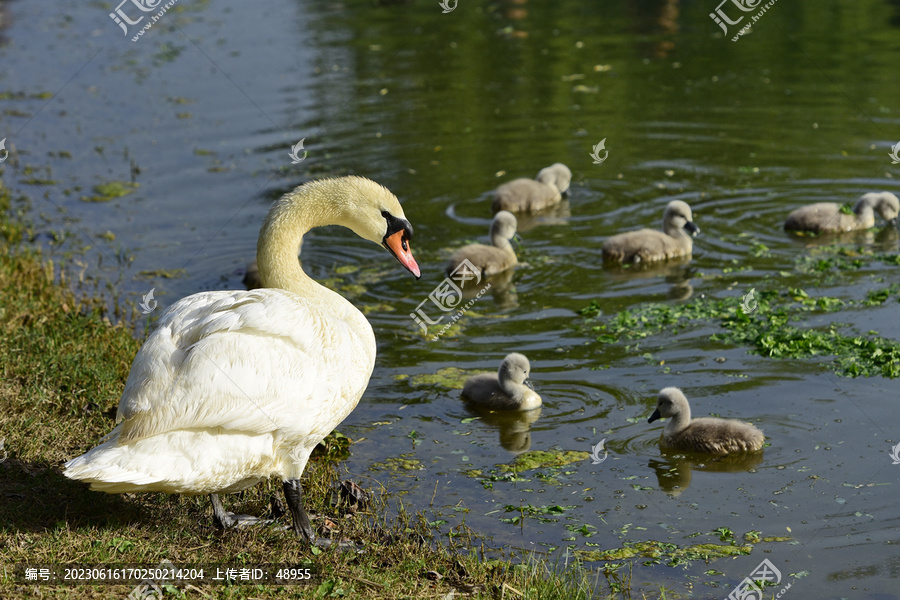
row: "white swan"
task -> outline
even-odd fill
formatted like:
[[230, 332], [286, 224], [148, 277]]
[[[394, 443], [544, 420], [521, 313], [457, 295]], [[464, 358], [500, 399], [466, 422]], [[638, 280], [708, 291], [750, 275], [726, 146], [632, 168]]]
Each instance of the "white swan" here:
[[375, 363], [376, 345], [373, 330], [361, 312], [341, 296], [311, 280], [301, 269], [296, 258], [303, 234], [313, 227], [335, 224], [346, 226], [362, 237], [385, 246], [417, 279], [421, 274], [408, 245], [413, 232], [396, 197], [385, 188], [361, 176], [319, 180], [296, 188], [273, 205], [261, 228], [257, 251], [263, 290], [202, 292], [184, 298], [168, 308], [135, 358], [118, 408], [117, 425], [94, 449], [64, 464], [64, 476], [89, 482], [92, 489], [112, 493], [150, 491], [210, 495], [216, 524], [225, 528], [253, 518], [225, 512], [217, 494], [242, 490], [272, 476], [280, 477], [293, 518], [293, 530], [310, 542], [315, 537], [302, 503], [300, 479], [312, 449], [353, 410], [366, 387]]

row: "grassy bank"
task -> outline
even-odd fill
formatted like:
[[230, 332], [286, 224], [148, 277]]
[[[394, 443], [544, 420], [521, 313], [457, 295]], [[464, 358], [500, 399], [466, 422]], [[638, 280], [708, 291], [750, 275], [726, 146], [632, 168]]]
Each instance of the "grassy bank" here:
[[518, 567], [505, 560], [487, 560], [483, 543], [464, 530], [436, 542], [424, 516], [390, 507], [379, 493], [360, 506], [341, 500], [336, 462], [347, 447], [338, 436], [308, 467], [304, 483], [307, 507], [321, 536], [353, 541], [361, 551], [338, 548], [308, 548], [282, 527], [290, 518], [279, 514], [280, 485], [273, 481], [225, 499], [229, 510], [276, 517], [273, 525], [225, 532], [214, 530], [207, 499], [157, 494], [108, 495], [89, 491], [85, 485], [65, 479], [60, 473], [60, 463], [85, 451], [113, 427], [116, 408], [132, 360], [140, 345], [127, 325], [110, 323], [101, 302], [76, 297], [60, 277], [60, 269], [22, 241], [32, 238], [28, 228], [9, 216], [9, 193], [0, 189], [0, 436], [3, 440], [0, 467], [0, 546], [3, 558], [0, 576], [0, 597], [107, 598], [128, 596], [133, 586], [72, 586], [28, 585], [15, 577], [15, 564], [139, 564], [152, 567], [166, 560], [176, 564], [225, 564], [238, 567], [265, 564], [287, 564], [311, 567], [319, 579], [309, 586], [181, 585], [166, 588], [166, 597], [219, 598], [343, 597], [352, 598], [449, 598], [463, 593], [475, 598], [559, 598], [568, 600], [595, 597], [595, 584], [578, 569], [558, 569], [527, 559]]

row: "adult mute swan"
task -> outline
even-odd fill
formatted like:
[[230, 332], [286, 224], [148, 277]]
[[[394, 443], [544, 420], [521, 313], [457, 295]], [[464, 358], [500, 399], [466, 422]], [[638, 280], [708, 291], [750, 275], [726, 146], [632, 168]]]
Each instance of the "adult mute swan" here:
[[516, 179], [501, 185], [493, 193], [492, 208], [494, 212], [502, 210], [514, 212], [535, 212], [554, 205], [560, 202], [563, 194], [567, 193], [571, 182], [572, 174], [567, 166], [561, 163], [556, 163], [548, 167], [541, 169], [534, 180], [523, 178]]
[[875, 212], [892, 225], [896, 224], [900, 207], [900, 198], [889, 192], [863, 194], [858, 200], [853, 209], [853, 214], [845, 214], [838, 203], [816, 203], [792, 211], [786, 220], [784, 228], [789, 231], [804, 231], [820, 233], [837, 233], [869, 229], [875, 225]]
[[663, 223], [663, 231], [646, 229], [618, 234], [607, 239], [602, 246], [603, 258], [608, 261], [622, 263], [628, 262], [639, 263], [653, 262], [690, 255], [692, 251], [692, 236], [698, 235], [701, 229], [693, 222], [691, 207], [680, 199], [669, 202], [664, 212]]
[[304, 234], [313, 227], [335, 224], [348, 227], [361, 237], [384, 246], [417, 279], [421, 274], [408, 245], [413, 232], [396, 197], [383, 186], [357, 176], [312, 181], [283, 196], [271, 209], [262, 225], [257, 248], [259, 269], [264, 289], [249, 291], [219, 291], [196, 293], [175, 303], [163, 315], [134, 360], [118, 409], [116, 427], [92, 450], [64, 464], [64, 476], [89, 482], [92, 489], [111, 493], [153, 491], [211, 496], [215, 524], [224, 528], [255, 518], [226, 512], [217, 495], [242, 490], [273, 476], [280, 477], [293, 520], [293, 530], [307, 541], [313, 541], [313, 531], [303, 505], [300, 479], [312, 449], [354, 409], [365, 389], [374, 366], [376, 346], [373, 330], [361, 312], [343, 297], [310, 279], [301, 269], [296, 258]]
[[761, 449], [764, 443], [764, 434], [754, 425], [737, 420], [707, 417], [692, 420], [690, 406], [687, 399], [679, 388], [672, 387], [661, 389], [658, 398], [657, 408], [647, 421], [651, 423], [660, 418], [671, 418], [660, 437], [660, 446], [678, 450], [700, 452], [721, 455], [738, 452], [753, 452]]

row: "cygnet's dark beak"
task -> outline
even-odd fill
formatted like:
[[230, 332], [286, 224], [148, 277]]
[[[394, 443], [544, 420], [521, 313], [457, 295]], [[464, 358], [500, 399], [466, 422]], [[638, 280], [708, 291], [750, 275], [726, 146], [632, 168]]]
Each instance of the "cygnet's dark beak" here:
[[700, 229], [694, 222], [690, 221], [685, 224], [684, 229], [693, 236], [700, 234]]
[[888, 223], [892, 226], [897, 226], [898, 220], [898, 218], [896, 217], [894, 218], [889, 220]]
[[656, 420], [661, 418], [661, 415], [659, 409], [657, 408], [652, 414], [648, 420], [648, 423], [652, 423]]

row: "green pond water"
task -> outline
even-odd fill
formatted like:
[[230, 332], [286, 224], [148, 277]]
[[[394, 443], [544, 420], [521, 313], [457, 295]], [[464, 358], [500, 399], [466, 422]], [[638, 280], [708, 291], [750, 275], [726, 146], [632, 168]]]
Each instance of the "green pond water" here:
[[[890, 456], [900, 439], [900, 379], [896, 379], [900, 276], [896, 229], [826, 240], [789, 237], [780, 227], [790, 209], [816, 201], [849, 202], [866, 191], [900, 190], [889, 153], [900, 138], [900, 5], [876, 0], [778, 1], [761, 15], [751, 31], [733, 41], [742, 24], [723, 30], [709, 16], [719, 7], [733, 21], [743, 12], [715, 1], [467, 2], [444, 14], [437, 2], [205, 2], [182, 0], [134, 42], [109, 18], [113, 3], [64, 4], [33, 0], [0, 4], [0, 109], [9, 157], [0, 167], [5, 186], [29, 192], [31, 203], [17, 202], [38, 224], [37, 244], [129, 314], [152, 287], [161, 308], [196, 290], [240, 288], [244, 265], [253, 258], [259, 225], [272, 199], [310, 178], [353, 173], [373, 178], [398, 194], [416, 231], [412, 244], [424, 276], [417, 282], [379, 248], [337, 228], [312, 231], [302, 249], [304, 268], [364, 307], [378, 337], [379, 356], [367, 393], [340, 430], [356, 441], [343, 468], [364, 487], [384, 487], [415, 509], [432, 509], [440, 536], [464, 524], [501, 547], [523, 548], [595, 569], [633, 561], [634, 591], [665, 586], [695, 598], [724, 598], [766, 558], [782, 576], [768, 592], [806, 598], [898, 598], [900, 509], [894, 495], [899, 469]], [[468, 241], [485, 241], [491, 216], [489, 191], [508, 179], [531, 176], [553, 162], [565, 162], [574, 174], [571, 195], [557, 212], [521, 221], [520, 265], [509, 279], [500, 278], [445, 335], [423, 334], [409, 315], [442, 281], [449, 250]], [[769, 443], [761, 456], [722, 460], [659, 452], [660, 423], [647, 424], [659, 388], [682, 387], [696, 414], [746, 418], [764, 430]], [[692, 261], [646, 270], [604, 268], [598, 247], [613, 232], [660, 225], [663, 207], [674, 198], [689, 202], [700, 229]], [[463, 377], [495, 368], [511, 350], [527, 354], [543, 408], [519, 417], [472, 414], [458, 399]], [[749, 316], [739, 311], [741, 297], [753, 290], [759, 305]], [[308, 158], [293, 165], [288, 152], [302, 137]], [[608, 154], [599, 165], [589, 155], [602, 139]], [[597, 465], [589, 453], [603, 439], [607, 452]]]

